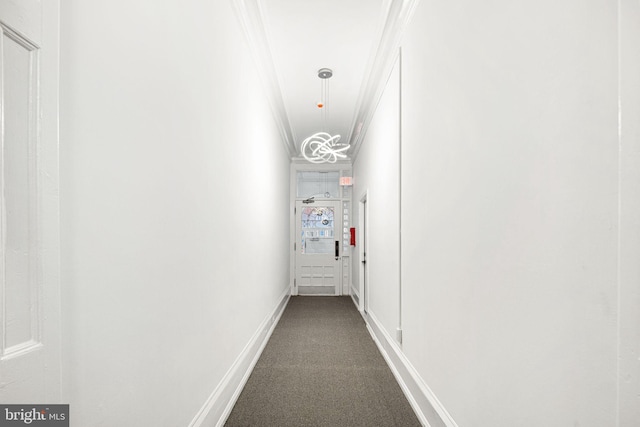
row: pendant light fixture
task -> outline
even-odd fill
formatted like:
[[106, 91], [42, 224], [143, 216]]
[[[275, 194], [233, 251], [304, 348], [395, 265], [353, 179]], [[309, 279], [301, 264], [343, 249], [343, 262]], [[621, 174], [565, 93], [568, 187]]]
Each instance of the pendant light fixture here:
[[318, 76], [321, 80], [321, 99], [317, 105], [321, 112], [322, 122], [322, 131], [314, 134], [305, 139], [302, 143], [300, 148], [303, 156], [308, 161], [312, 163], [336, 163], [337, 160], [347, 158], [345, 153], [351, 145], [339, 142], [341, 137], [340, 135], [336, 135], [332, 136], [326, 132], [326, 122], [328, 105], [329, 89], [329, 80], [333, 74], [331, 69], [323, 68], [318, 71]]

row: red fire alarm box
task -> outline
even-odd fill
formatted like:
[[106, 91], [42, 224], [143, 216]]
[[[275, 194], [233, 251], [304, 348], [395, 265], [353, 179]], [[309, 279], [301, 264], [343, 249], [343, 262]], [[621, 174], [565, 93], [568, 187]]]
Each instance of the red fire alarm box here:
[[351, 246], [355, 246], [356, 244], [356, 229], [353, 227], [351, 227], [350, 230], [350, 244]]

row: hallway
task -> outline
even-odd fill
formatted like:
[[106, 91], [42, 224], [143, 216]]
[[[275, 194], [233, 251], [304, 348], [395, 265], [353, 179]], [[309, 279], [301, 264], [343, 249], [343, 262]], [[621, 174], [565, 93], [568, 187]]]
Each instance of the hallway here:
[[[640, 423], [640, 40], [639, 0], [455, 0], [0, 0], [0, 425], [4, 404], [69, 404], [71, 427], [222, 427], [274, 328], [273, 337], [242, 398], [262, 405], [254, 412], [284, 422], [314, 400], [331, 407], [321, 416], [333, 423], [346, 412], [350, 424], [402, 419], [398, 383], [419, 422], [426, 427], [637, 427]], [[340, 139], [342, 157], [324, 159], [302, 149], [309, 137], [322, 131]], [[280, 329], [274, 326], [291, 299], [291, 309], [315, 310], [311, 303], [339, 302], [351, 310], [328, 318], [287, 310]], [[304, 360], [326, 373], [327, 389], [302, 387], [290, 398], [291, 383], [314, 383], [298, 367]], [[315, 333], [329, 339], [327, 361], [316, 352]], [[229, 423], [252, 422], [252, 410], [236, 411]], [[275, 393], [250, 395], [263, 382], [273, 382]], [[371, 333], [385, 358], [369, 357]], [[398, 380], [395, 386], [382, 385], [390, 369]], [[349, 378], [355, 393], [332, 384]], [[280, 358], [271, 351], [280, 345], [292, 350]], [[361, 392], [371, 396], [359, 402], [348, 400]], [[390, 394], [400, 409], [384, 407]], [[333, 335], [315, 328], [332, 324]]]
[[269, 426], [290, 427], [316, 426], [383, 427], [421, 426], [390, 370], [367, 331], [363, 320], [350, 297], [292, 297], [253, 371], [225, 425], [229, 427]]

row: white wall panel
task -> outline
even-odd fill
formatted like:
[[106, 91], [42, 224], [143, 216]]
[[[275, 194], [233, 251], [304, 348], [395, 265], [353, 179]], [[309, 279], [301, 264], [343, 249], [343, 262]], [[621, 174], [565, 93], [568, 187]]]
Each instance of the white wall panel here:
[[617, 14], [615, 2], [595, 1], [507, 2], [420, 3], [403, 45], [403, 305], [404, 353], [459, 426], [615, 426], [616, 372], [618, 171], [617, 114]]
[[[354, 162], [354, 207], [353, 218], [359, 218], [360, 201], [366, 192], [367, 200], [367, 264], [368, 272], [367, 281], [369, 310], [375, 314], [391, 336], [395, 336], [395, 331], [399, 324], [399, 198], [399, 166], [400, 84], [399, 63], [393, 69], [366, 134], [363, 145]], [[354, 252], [354, 283], [358, 283], [360, 296], [362, 292], [360, 251], [357, 246]], [[355, 225], [361, 231], [362, 223]]]
[[[272, 313], [289, 284], [289, 162], [259, 81], [259, 76], [229, 2], [173, 1], [100, 2], [71, 0], [62, 6], [62, 86], [61, 159], [65, 358], [66, 397], [77, 425], [132, 426], [186, 426], [194, 418], [264, 321]], [[158, 412], [139, 408], [167, 408]]]
[[9, 356], [14, 352], [37, 344], [39, 327], [39, 308], [38, 278], [36, 198], [36, 144], [38, 133], [38, 92], [37, 77], [38, 55], [33, 44], [3, 24], [1, 45], [2, 61], [2, 131], [2, 233], [2, 313], [3, 347], [2, 356]]
[[620, 178], [620, 249], [618, 302], [619, 314], [619, 364], [618, 377], [619, 397], [618, 406], [620, 427], [633, 427], [640, 419], [640, 267], [638, 262], [640, 255], [640, 123], [637, 119], [640, 115], [640, 47], [637, 42], [640, 37], [640, 2], [624, 0], [619, 2], [620, 68]]

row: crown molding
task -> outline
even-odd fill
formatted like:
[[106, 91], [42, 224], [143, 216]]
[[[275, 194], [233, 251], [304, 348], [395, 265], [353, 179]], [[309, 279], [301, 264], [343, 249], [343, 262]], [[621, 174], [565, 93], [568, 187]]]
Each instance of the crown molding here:
[[231, 0], [234, 9], [258, 69], [273, 115], [285, 149], [290, 158], [294, 157], [297, 153], [286, 109], [284, 103], [264, 23], [264, 17], [260, 4], [260, 0]]
[[373, 49], [369, 61], [369, 72], [361, 87], [355, 114], [348, 140], [353, 148], [350, 157], [355, 161], [359, 152], [362, 142], [378, 104], [398, 55], [402, 37], [420, 0], [385, 0], [386, 6], [386, 11], [379, 34], [379, 41], [375, 49]]

